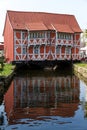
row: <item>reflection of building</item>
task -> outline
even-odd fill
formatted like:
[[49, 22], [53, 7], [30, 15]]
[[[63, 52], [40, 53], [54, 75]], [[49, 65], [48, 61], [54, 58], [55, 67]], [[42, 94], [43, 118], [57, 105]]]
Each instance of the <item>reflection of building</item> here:
[[57, 116], [70, 117], [74, 116], [74, 112], [78, 109], [79, 99], [79, 80], [76, 76], [72, 76], [72, 77], [67, 76], [67, 77], [27, 77], [15, 77], [8, 91], [5, 95], [5, 106], [7, 114], [9, 121], [9, 123], [13, 123], [13, 119], [15, 121], [18, 119], [27, 118], [31, 118], [36, 119], [40, 116]]
[[28, 62], [30, 63], [31, 59], [33, 62], [37, 61], [52, 60], [50, 61], [59, 60], [71, 60], [71, 54], [73, 60], [79, 60], [80, 40], [80, 35], [82, 31], [79, 26], [75, 18], [76, 17], [72, 15], [58, 14], [49, 13], [33, 12], [25, 12], [11, 11], [7, 11], [6, 19], [4, 28], [4, 32], [5, 56], [8, 62], [9, 61], [13, 61], [17, 63], [21, 63]]

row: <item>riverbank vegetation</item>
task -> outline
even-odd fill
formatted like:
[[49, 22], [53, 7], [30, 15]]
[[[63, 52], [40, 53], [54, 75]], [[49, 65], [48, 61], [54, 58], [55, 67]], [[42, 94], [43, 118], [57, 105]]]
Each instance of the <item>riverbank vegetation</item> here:
[[79, 66], [77, 67], [82, 67], [87, 69], [87, 63], [75, 63], [75, 65]]
[[[3, 65], [3, 70], [1, 64], [0, 66], [0, 76], [6, 76], [10, 75], [13, 71], [15, 67], [15, 66], [10, 63], [11, 64], [5, 63]], [[73, 65], [79, 66], [77, 67], [82, 67], [87, 69], [87, 63], [76, 63]]]
[[3, 70], [1, 65], [0, 67], [0, 76], [6, 76], [10, 75], [13, 71], [13, 69], [16, 67], [14, 65], [6, 63], [4, 63], [3, 68]]
[[76, 75], [87, 84], [87, 63], [78, 63], [74, 64], [74, 74]]

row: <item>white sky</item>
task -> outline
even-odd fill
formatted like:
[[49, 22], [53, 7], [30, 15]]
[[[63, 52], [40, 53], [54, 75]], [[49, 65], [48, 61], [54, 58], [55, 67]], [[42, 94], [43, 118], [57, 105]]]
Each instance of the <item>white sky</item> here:
[[55, 13], [66, 14], [71, 14], [75, 15], [76, 18], [81, 28], [82, 29], [86, 29], [87, 27], [87, 0], [0, 0], [0, 42], [3, 41], [3, 37], [2, 36], [4, 27], [6, 12], [8, 10], [23, 11], [30, 11], [47, 12]]

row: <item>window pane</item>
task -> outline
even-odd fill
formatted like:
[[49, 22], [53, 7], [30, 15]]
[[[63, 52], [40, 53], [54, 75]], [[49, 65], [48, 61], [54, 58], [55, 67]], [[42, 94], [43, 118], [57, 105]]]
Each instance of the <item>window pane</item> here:
[[22, 32], [22, 39], [25, 39], [25, 32]]
[[36, 46], [34, 48], [34, 53], [37, 54], [39, 53], [39, 48], [40, 47]]
[[26, 49], [27, 48], [23, 47], [23, 54], [26, 54]]
[[68, 46], [66, 49], [66, 54], [70, 54], [70, 48]]
[[56, 49], [56, 53], [59, 54], [60, 54], [60, 47], [57, 46]]

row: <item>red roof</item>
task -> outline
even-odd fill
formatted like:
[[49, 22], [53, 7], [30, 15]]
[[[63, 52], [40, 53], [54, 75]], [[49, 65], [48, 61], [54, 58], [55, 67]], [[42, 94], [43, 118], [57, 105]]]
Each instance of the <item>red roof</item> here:
[[11, 24], [14, 30], [15, 29], [25, 29], [23, 30], [29, 29], [30, 31], [35, 30], [54, 30], [54, 27], [57, 31], [62, 32], [72, 33], [75, 32], [82, 32], [82, 31], [79, 26], [74, 15], [58, 14], [51, 13], [35, 12], [25, 12], [11, 11], [7, 11], [7, 14], [9, 18]]
[[27, 25], [26, 23], [26, 28], [32, 31], [35, 30], [33, 31], [38, 30], [48, 30], [48, 28], [42, 23], [28, 23]]
[[63, 24], [54, 24], [54, 28], [59, 32], [74, 33], [72, 29], [71, 29], [69, 25]]

